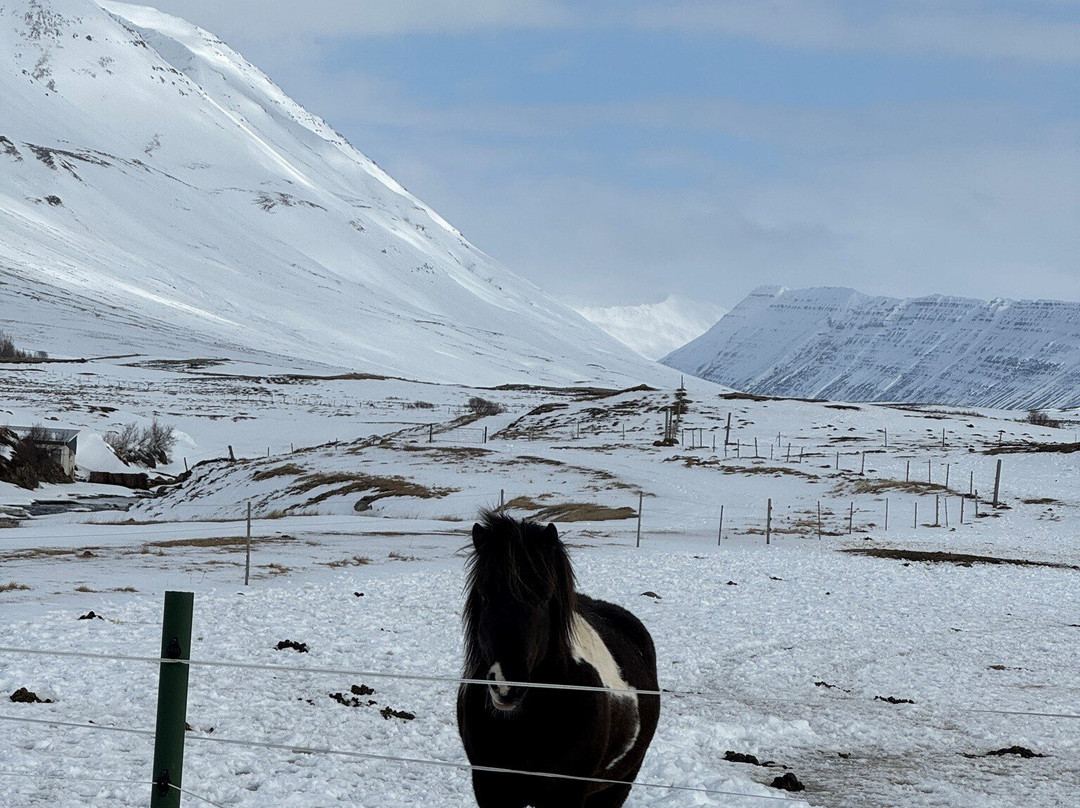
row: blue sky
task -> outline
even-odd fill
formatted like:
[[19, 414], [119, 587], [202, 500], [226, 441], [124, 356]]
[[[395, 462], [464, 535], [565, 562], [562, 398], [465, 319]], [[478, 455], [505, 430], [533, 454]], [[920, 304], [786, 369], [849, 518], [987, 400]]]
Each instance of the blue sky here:
[[938, 0], [766, 0], [559, 2], [555, 0], [361, 0], [312, 0], [303, 4], [164, 0], [158, 5], [220, 35], [488, 252], [568, 303], [598, 305], [649, 302], [673, 293], [732, 306], [757, 284], [844, 285], [879, 294], [1080, 298], [1080, 0]]

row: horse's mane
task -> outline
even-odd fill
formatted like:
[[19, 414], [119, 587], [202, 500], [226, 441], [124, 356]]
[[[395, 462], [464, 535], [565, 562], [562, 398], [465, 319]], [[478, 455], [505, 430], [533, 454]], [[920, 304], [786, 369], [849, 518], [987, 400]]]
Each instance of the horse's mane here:
[[518, 600], [537, 602], [551, 594], [551, 634], [548, 654], [567, 659], [571, 651], [573, 618], [577, 603], [574, 574], [568, 553], [553, 527], [526, 520], [517, 520], [499, 511], [481, 510], [478, 528], [481, 538], [475, 545], [466, 562], [465, 607], [463, 612], [466, 676], [473, 676], [481, 664], [476, 639], [480, 616], [480, 595], [484, 593], [503, 592]]

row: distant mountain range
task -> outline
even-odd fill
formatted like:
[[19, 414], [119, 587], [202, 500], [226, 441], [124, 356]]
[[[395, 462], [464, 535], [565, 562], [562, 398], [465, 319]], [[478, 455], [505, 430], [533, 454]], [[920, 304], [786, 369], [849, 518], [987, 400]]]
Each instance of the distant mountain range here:
[[492, 260], [321, 120], [292, 101], [270, 79], [211, 33], [152, 9], [104, 0], [11, 0], [0, 6], [0, 326], [23, 348], [70, 356], [141, 353], [182, 358], [223, 356], [267, 365], [314, 366], [468, 384], [603, 382], [618, 385], [677, 378], [675, 374], [637, 355], [549, 295]]
[[646, 358], [657, 360], [702, 334], [724, 315], [726, 310], [711, 303], [672, 296], [658, 303], [624, 306], [596, 307], [580, 307], [576, 309], [580, 314]]
[[741, 390], [760, 394], [856, 401], [930, 402], [943, 404], [1011, 408], [1080, 407], [1080, 303], [1048, 300], [980, 300], [941, 296], [902, 299], [869, 296], [847, 288], [788, 289], [781, 287], [759, 287], [704, 334], [666, 356], [662, 362], [678, 370]]

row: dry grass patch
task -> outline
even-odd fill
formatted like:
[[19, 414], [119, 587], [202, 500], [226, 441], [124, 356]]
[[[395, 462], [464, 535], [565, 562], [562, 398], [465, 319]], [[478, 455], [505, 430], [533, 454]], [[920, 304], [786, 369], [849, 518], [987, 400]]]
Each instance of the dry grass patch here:
[[273, 468], [255, 472], [251, 478], [255, 481], [262, 481], [284, 476], [298, 476], [304, 473], [305, 469], [297, 464], [291, 463], [287, 463]]
[[510, 509], [526, 511], [537, 511], [544, 507], [541, 503], [527, 496], [522, 495], [513, 498], [505, 502], [504, 509]]
[[339, 486], [312, 497], [300, 507], [309, 507], [330, 498], [368, 491], [374, 492], [374, 498], [397, 496], [427, 499], [442, 497], [456, 490], [448, 488], [427, 487], [401, 477], [369, 475], [357, 472], [321, 473], [307, 474], [298, 480], [296, 485], [290, 489], [290, 493], [306, 493], [323, 486]]
[[1078, 566], [1052, 562], [1024, 560], [939, 551], [922, 551], [888, 548], [849, 548], [841, 551], [850, 554], [907, 561], [938, 563], [951, 563], [966, 566], [978, 563], [979, 564], [1030, 566], [1080, 570]]
[[[247, 536], [228, 536], [224, 537], [184, 538], [144, 543], [142, 552], [150, 553], [154, 549], [161, 550], [169, 548], [186, 547], [209, 548], [221, 548], [233, 551], [239, 551], [245, 548], [247, 543]], [[293, 541], [294, 537], [282, 535], [270, 537], [252, 537], [251, 541], [252, 545], [274, 544]]]
[[638, 512], [632, 507], [622, 507], [614, 508], [592, 503], [566, 503], [546, 507], [541, 509], [534, 514], [532, 518], [539, 521], [569, 522], [618, 520], [636, 517]]
[[849, 491], [858, 494], [869, 494], [873, 495], [894, 492], [899, 492], [920, 495], [945, 493], [949, 491], [943, 485], [916, 481], [905, 481], [882, 479], [859, 478], [852, 480], [848, 480], [838, 484], [834, 490], [835, 493], [843, 493]]
[[10, 581], [5, 584], [0, 584], [0, 592], [17, 591], [22, 591], [29, 590], [30, 586], [14, 581]]
[[326, 562], [326, 566], [333, 568], [340, 568], [352, 566], [363, 566], [373, 563], [371, 558], [364, 556], [352, 556], [354, 557], [328, 562]]

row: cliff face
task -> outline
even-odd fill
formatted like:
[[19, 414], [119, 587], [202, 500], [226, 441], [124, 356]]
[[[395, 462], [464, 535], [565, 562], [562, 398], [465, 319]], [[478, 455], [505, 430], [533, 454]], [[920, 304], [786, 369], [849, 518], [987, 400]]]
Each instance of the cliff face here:
[[868, 296], [847, 288], [789, 289], [763, 286], [749, 295], [705, 334], [665, 357], [662, 362], [681, 371], [739, 389], [762, 394], [860, 401], [912, 401], [1007, 408], [1080, 407], [1080, 303], [1044, 300], [979, 300], [940, 296], [905, 299]]

